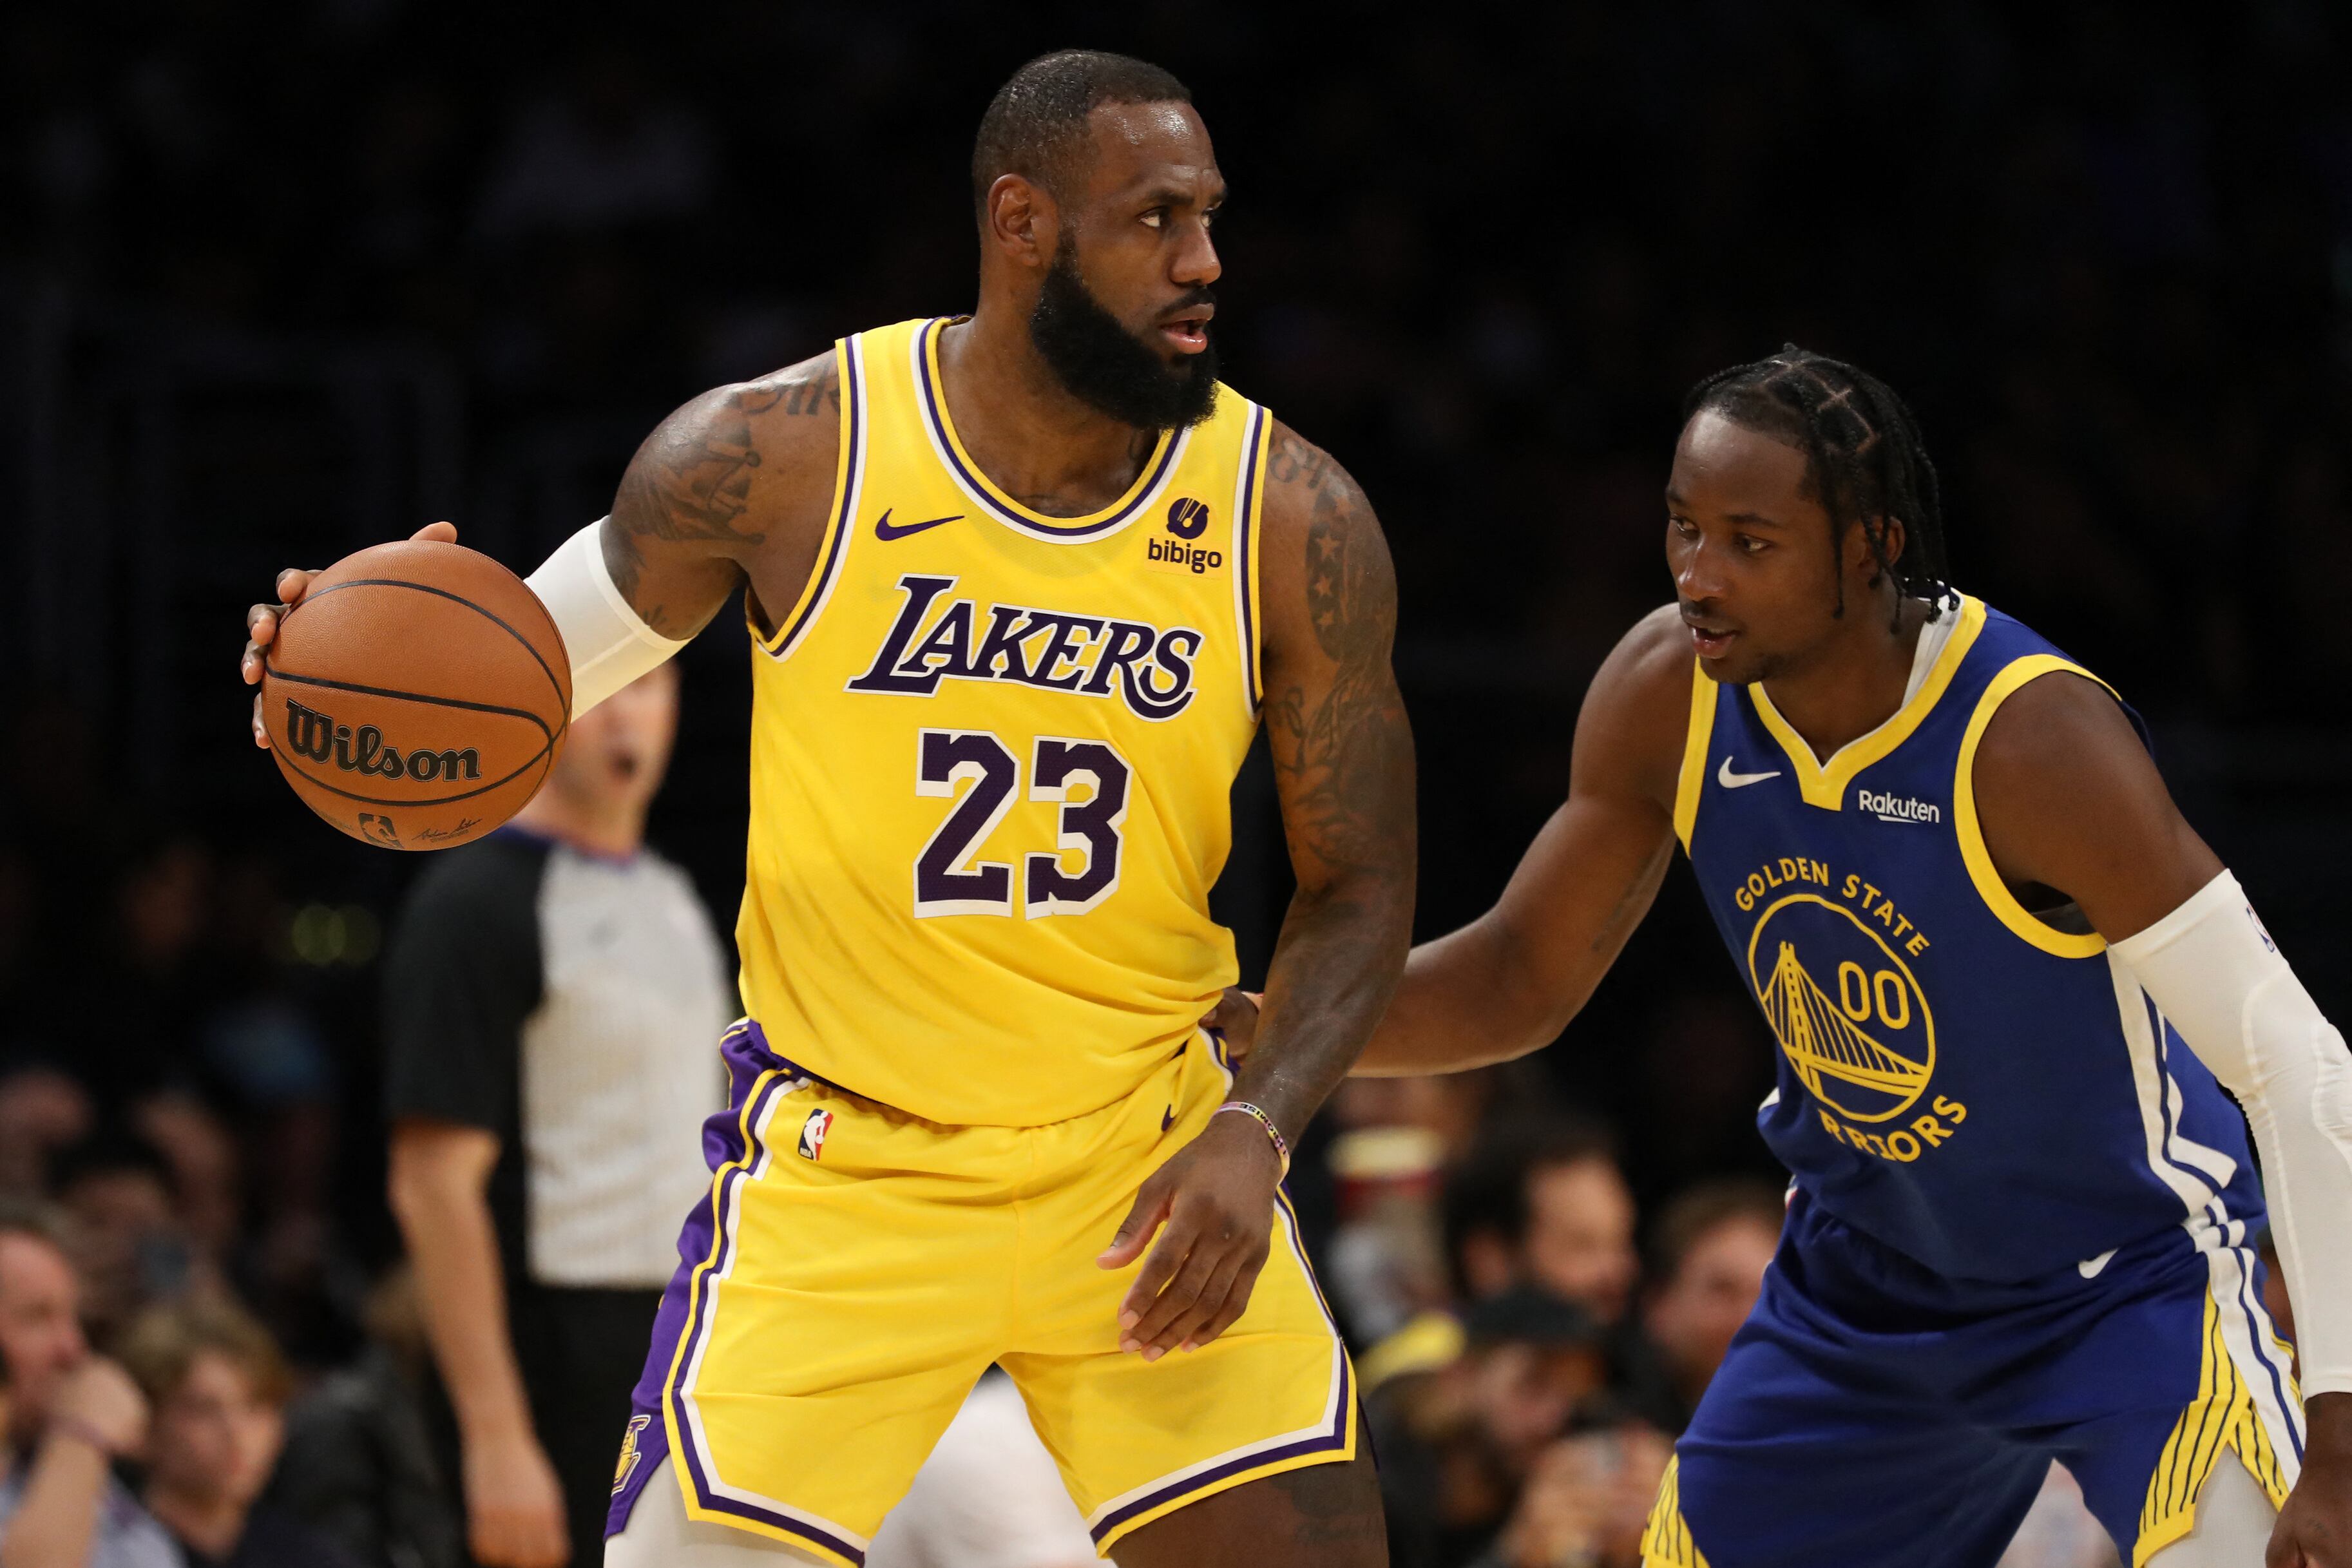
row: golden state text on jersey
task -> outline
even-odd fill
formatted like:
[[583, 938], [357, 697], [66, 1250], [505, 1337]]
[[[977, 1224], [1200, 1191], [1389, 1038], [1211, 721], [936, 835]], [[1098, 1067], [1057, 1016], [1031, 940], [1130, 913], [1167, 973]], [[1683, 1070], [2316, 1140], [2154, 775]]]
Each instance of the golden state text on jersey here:
[[1208, 895], [1230, 848], [1229, 790], [1258, 723], [1256, 537], [1268, 416], [1223, 387], [1207, 421], [1161, 437], [1127, 495], [1090, 517], [1045, 517], [992, 484], [965, 451], [940, 388], [938, 343], [949, 321], [930, 319], [861, 333], [837, 344], [844, 395], [839, 468], [830, 523], [804, 594], [756, 648], [747, 892], [739, 926], [744, 1003], [777, 1052], [824, 1078], [919, 1117], [950, 1125], [1043, 1125], [1100, 1109], [1136, 1089], [1176, 1049], [1236, 972], [1231, 936], [1209, 917]]
[[2221, 1246], [2242, 1246], [2262, 1217], [2242, 1119], [2204, 1068], [2096, 935], [2067, 931], [2024, 910], [1994, 868], [1977, 820], [1971, 773], [1979, 741], [2002, 701], [2031, 679], [2084, 671], [2018, 622], [1965, 596], [1945, 609], [1905, 705], [1885, 723], [1822, 763], [1776, 710], [1763, 687], [1720, 688], [1696, 669], [1675, 821], [1715, 921], [1779, 1046], [1778, 1088], [1759, 1114], [1762, 1133], [1804, 1189], [1836, 1217], [1947, 1277], [2010, 1281], [2085, 1262], [2170, 1226], [2185, 1226]]

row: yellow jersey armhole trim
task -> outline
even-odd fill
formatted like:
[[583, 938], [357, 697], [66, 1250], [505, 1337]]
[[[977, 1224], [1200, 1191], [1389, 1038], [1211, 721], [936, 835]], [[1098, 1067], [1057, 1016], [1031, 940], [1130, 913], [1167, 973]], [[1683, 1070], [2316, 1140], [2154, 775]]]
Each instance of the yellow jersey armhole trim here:
[[1262, 708], [1264, 692], [1263, 640], [1263, 606], [1259, 559], [1262, 544], [1262, 518], [1271, 415], [1261, 405], [1251, 404], [1245, 419], [1242, 455], [1237, 473], [1234, 523], [1235, 604], [1241, 647], [1246, 712], [1255, 722]]
[[1935, 709], [1983, 627], [1987, 610], [1982, 601], [1963, 595], [1958, 621], [1919, 690], [1885, 724], [1834, 753], [1826, 767], [1819, 762], [1810, 746], [1777, 711], [1760, 682], [1748, 688], [1761, 720], [1790, 759], [1805, 803], [1823, 809], [1840, 810], [1847, 787], [1858, 774], [1893, 752]]
[[2097, 934], [2080, 935], [2056, 931], [2024, 909], [2001, 879], [1984, 843], [1973, 793], [1973, 763], [1984, 731], [2001, 704], [2019, 689], [2045, 675], [2064, 671], [2096, 681], [2097, 678], [2067, 659], [2049, 653], [2022, 656], [2001, 669], [1986, 689], [1968, 723], [1959, 749], [1953, 791], [1954, 826], [1963, 858], [1978, 894], [1991, 912], [2016, 935], [2036, 948], [2060, 957], [2079, 959], [2097, 956], [2106, 951], [2106, 942]]
[[868, 436], [862, 361], [861, 335], [835, 340], [836, 373], [842, 387], [841, 424], [837, 446], [835, 482], [828, 503], [828, 521], [803, 590], [790, 612], [780, 619], [773, 636], [763, 637], [751, 611], [751, 590], [746, 588], [745, 616], [755, 646], [776, 660], [787, 658], [800, 637], [812, 626], [840, 574], [856, 509], [856, 488], [862, 472], [864, 447]]
[[1706, 677], [1697, 660], [1693, 658], [1690, 710], [1674, 808], [1674, 828], [1685, 852], [1689, 853], [1701, 792], [1705, 782], [1705, 763], [1708, 753], [1720, 690], [1719, 684]]

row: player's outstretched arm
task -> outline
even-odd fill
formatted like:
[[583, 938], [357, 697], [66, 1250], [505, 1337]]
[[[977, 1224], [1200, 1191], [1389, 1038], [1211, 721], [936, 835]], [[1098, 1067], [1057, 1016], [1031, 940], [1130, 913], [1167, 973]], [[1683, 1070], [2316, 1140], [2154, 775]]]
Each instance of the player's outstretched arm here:
[[2296, 1320], [2309, 1432], [2300, 1479], [2281, 1515], [2265, 1559], [2271, 1568], [2352, 1566], [2352, 1251], [2342, 1240], [2352, 1225], [2352, 1054], [2305, 990], [2218, 858], [2180, 816], [2140, 738], [2110, 694], [2086, 679], [2058, 671], [2023, 686], [1999, 709], [1984, 731], [1972, 778], [1984, 843], [1997, 872], [2011, 890], [2049, 890], [2071, 900], [2245, 1111], [2262, 1162], [2264, 1185]]
[[1614, 649], [1589, 688], [1576, 728], [1569, 797], [1534, 839], [1495, 908], [1464, 928], [1412, 949], [1394, 1000], [1354, 1069], [1361, 1076], [1403, 1076], [1459, 1070], [1519, 1057], [1549, 1043], [1583, 1005], [1651, 904], [1674, 851], [1673, 804], [1689, 707], [1693, 658], [1687, 635], [1671, 605], [1643, 619]]
[[[704, 627], [748, 577], [760, 605], [787, 608], [796, 599], [821, 542], [837, 463], [840, 389], [835, 354], [830, 352], [759, 380], [717, 388], [678, 408], [642, 444], [625, 472], [610, 514], [565, 542], [528, 580], [561, 628], [572, 666], [574, 717], [669, 657]], [[251, 605], [241, 673], [256, 685], [280, 617], [301, 601], [314, 572], [289, 568], [275, 580], [278, 603]], [[452, 524], [436, 521], [412, 537], [446, 542], [457, 539]], [[268, 746], [257, 699], [253, 722], [257, 745]]]
[[[1411, 734], [1390, 661], [1397, 606], [1393, 569], [1375, 516], [1354, 480], [1327, 456], [1277, 424], [1268, 462], [1262, 537], [1265, 717], [1297, 888], [1272, 962], [1262, 1024], [1231, 1095], [1258, 1109], [1285, 1139], [1296, 1139], [1356, 1058], [1392, 991], [1409, 940], [1415, 877], [1414, 763]], [[1113, 1268], [1128, 1263], [1166, 1223], [1121, 1311], [1122, 1342], [1150, 1357], [1214, 1338], [1242, 1314], [1267, 1251], [1281, 1161], [1266, 1129], [1247, 1113], [1225, 1112], [1148, 1181], [1103, 1263]]]

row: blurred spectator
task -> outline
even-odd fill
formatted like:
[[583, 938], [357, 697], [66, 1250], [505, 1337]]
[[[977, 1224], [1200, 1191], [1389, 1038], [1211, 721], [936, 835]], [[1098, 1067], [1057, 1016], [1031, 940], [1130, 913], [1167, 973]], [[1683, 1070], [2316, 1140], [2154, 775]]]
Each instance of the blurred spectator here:
[[1557, 1568], [1565, 1563], [1585, 1568], [1642, 1568], [1641, 1544], [1649, 1512], [1673, 1451], [1669, 1438], [1654, 1429], [1636, 1423], [1564, 1439], [1551, 1446], [1535, 1463], [1508, 1522], [1489, 1549], [1475, 1560], [1474, 1568]]
[[51, 1161], [57, 1152], [87, 1137], [97, 1115], [95, 1100], [75, 1079], [51, 1066], [28, 1064], [0, 1075], [0, 1194], [37, 1195], [49, 1190]]
[[487, 1565], [599, 1562], [614, 1466], [662, 1289], [677, 1265], [677, 1229], [710, 1179], [702, 1159], [701, 1122], [723, 1103], [717, 1043], [737, 1008], [718, 938], [688, 878], [642, 843], [646, 810], [662, 780], [677, 723], [678, 669], [666, 664], [576, 720], [545, 787], [510, 826], [486, 840], [437, 857], [413, 889], [392, 934], [385, 976], [391, 1201], [415, 1265], [428, 1331], [455, 1419], [472, 1554]]
[[1617, 1163], [1615, 1138], [1606, 1127], [1579, 1115], [1507, 1121], [1466, 1159], [1445, 1186], [1445, 1225], [1448, 1247], [1464, 1293], [1473, 1300], [1497, 1293], [1516, 1282], [1531, 1283], [1580, 1307], [1604, 1329], [1624, 1321], [1639, 1275], [1633, 1199]]
[[182, 1568], [173, 1540], [113, 1477], [111, 1462], [141, 1449], [148, 1431], [148, 1409], [136, 1386], [116, 1364], [90, 1354], [79, 1321], [79, 1289], [57, 1215], [16, 1200], [0, 1200], [0, 1362], [6, 1387], [8, 1471], [0, 1480], [0, 1568]]
[[1653, 1231], [1651, 1275], [1642, 1317], [1650, 1341], [1661, 1354], [1678, 1408], [1670, 1430], [1681, 1432], [1759, 1297], [1765, 1270], [1774, 1256], [1787, 1209], [1783, 1193], [1762, 1182], [1722, 1181], [1692, 1188], [1669, 1203]]
[[81, 1283], [81, 1315], [85, 1329], [100, 1343], [112, 1344], [138, 1313], [152, 1304], [174, 1300], [198, 1288], [218, 1292], [219, 1277], [209, 1260], [202, 1258], [176, 1217], [171, 1167], [150, 1142], [118, 1126], [109, 1126], [63, 1154], [57, 1176], [58, 1202], [71, 1222], [68, 1235]]
[[1541, 1456], [1604, 1391], [1609, 1363], [1601, 1331], [1586, 1311], [1533, 1287], [1507, 1289], [1469, 1307], [1463, 1322], [1464, 1352], [1446, 1364], [1391, 1378], [1370, 1394], [1368, 1405], [1388, 1517], [1391, 1560], [1396, 1568], [1457, 1568], [1476, 1554], [1507, 1521]]
[[152, 1413], [143, 1501], [177, 1542], [189, 1568], [355, 1568], [352, 1559], [331, 1542], [284, 1514], [255, 1506], [278, 1458], [285, 1437], [284, 1406], [291, 1387], [290, 1373], [266, 1329], [239, 1309], [217, 1301], [152, 1308], [134, 1324], [122, 1343], [123, 1362], [146, 1395]]
[[368, 1343], [355, 1365], [334, 1373], [296, 1400], [288, 1412], [288, 1444], [268, 1499], [287, 1513], [313, 1526], [368, 1568], [464, 1568], [463, 1531], [456, 1487], [436, 1455], [425, 1410], [430, 1355], [411, 1268], [404, 1265], [389, 1272], [372, 1291], [364, 1316]]

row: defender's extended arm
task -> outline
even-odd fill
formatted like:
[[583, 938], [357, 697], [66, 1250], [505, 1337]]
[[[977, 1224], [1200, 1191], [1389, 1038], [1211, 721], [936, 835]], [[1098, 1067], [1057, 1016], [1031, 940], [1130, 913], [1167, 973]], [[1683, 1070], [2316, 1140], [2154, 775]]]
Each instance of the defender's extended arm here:
[[1455, 1071], [1521, 1056], [1549, 1043], [1582, 1006], [1650, 905], [1673, 854], [1675, 783], [1686, 721], [1694, 657], [1672, 606], [1645, 618], [1613, 651], [1589, 689], [1578, 722], [1569, 797], [1539, 832], [1495, 908], [1463, 928], [1412, 950], [1396, 995], [1354, 1070], [1363, 1076], [1402, 1076]]

